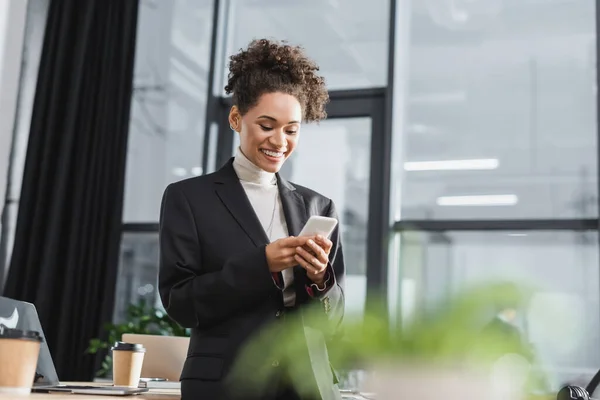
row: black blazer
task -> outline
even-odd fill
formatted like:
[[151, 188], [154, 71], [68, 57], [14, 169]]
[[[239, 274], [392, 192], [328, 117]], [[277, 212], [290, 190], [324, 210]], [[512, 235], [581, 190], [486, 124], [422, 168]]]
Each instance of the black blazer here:
[[[169, 316], [184, 327], [192, 328], [189, 351], [181, 376], [183, 398], [193, 398], [201, 393], [207, 399], [225, 398], [225, 379], [241, 347], [257, 329], [280, 318], [284, 309], [282, 291], [275, 285], [267, 264], [265, 248], [269, 240], [257, 217], [233, 168], [233, 158], [224, 167], [214, 173], [170, 184], [165, 190], [162, 201], [159, 232], [160, 240], [160, 258], [159, 289], [162, 302]], [[333, 201], [307, 188], [289, 183], [277, 174], [278, 186], [289, 233], [297, 236], [310, 215], [337, 217]], [[312, 302], [322, 301], [327, 307], [321, 307], [333, 325], [341, 323], [344, 308], [343, 281], [345, 270], [338, 228], [331, 236], [333, 247], [330, 254], [330, 268], [334, 270], [335, 283], [320, 300], [307, 295], [306, 286], [310, 284], [304, 269], [299, 266], [294, 267], [294, 284], [296, 292], [296, 306], [300, 308]], [[339, 392], [329, 365], [323, 366], [313, 362], [316, 382], [324, 399], [340, 399]], [[310, 334], [307, 345], [311, 360], [328, 360], [325, 339]], [[264, 399], [274, 398], [266, 392]]]

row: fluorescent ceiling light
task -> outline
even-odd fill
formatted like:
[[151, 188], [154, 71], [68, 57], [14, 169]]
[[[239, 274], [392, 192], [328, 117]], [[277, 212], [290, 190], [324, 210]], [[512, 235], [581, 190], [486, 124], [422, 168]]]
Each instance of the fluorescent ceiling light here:
[[197, 176], [202, 175], [202, 167], [196, 166], [197, 167], [193, 167], [191, 170], [192, 175]]
[[404, 162], [404, 169], [407, 171], [429, 171], [452, 170], [488, 170], [497, 169], [499, 165], [498, 159], [466, 159], [464, 160], [453, 160], [431, 161], [422, 161]]
[[440, 206], [511, 206], [517, 204], [518, 200], [517, 196], [513, 194], [506, 194], [502, 195], [482, 195], [460, 196], [442, 196], [437, 199], [437, 204]]
[[172, 170], [172, 174], [179, 177], [183, 177], [187, 175], [187, 171], [185, 168], [179, 167], [174, 167]]
[[408, 126], [408, 132], [420, 135], [429, 134], [436, 134], [440, 133], [440, 129], [433, 126], [431, 126], [419, 123], [413, 123]]

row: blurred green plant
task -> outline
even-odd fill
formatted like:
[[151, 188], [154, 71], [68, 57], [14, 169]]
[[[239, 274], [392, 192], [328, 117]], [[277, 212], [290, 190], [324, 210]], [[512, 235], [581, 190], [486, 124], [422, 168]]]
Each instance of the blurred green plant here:
[[317, 389], [308, 377], [313, 375], [313, 363], [299, 361], [306, 359], [307, 345], [316, 332], [323, 333], [326, 339], [329, 358], [332, 365], [341, 370], [366, 369], [379, 365], [395, 365], [402, 364], [458, 367], [462, 365], [480, 368], [491, 367], [493, 363], [506, 354], [519, 354], [528, 359], [532, 353], [523, 341], [515, 337], [508, 337], [501, 331], [483, 329], [497, 314], [502, 305], [507, 304], [522, 309], [526, 306], [530, 291], [512, 284], [492, 283], [468, 289], [440, 300], [434, 307], [419, 310], [403, 325], [390, 323], [387, 309], [382, 301], [369, 304], [364, 314], [357, 316], [348, 316], [341, 327], [332, 327], [320, 304], [286, 318], [285, 324], [276, 323], [266, 327], [245, 347], [235, 365], [231, 376], [240, 389], [252, 393], [261, 393], [281, 373], [272, 366], [272, 360], [279, 360], [279, 365], [285, 365], [287, 377], [298, 392], [307, 398], [318, 397]]
[[[189, 330], [182, 327], [171, 319], [165, 312], [147, 303], [142, 298], [138, 303], [130, 305], [126, 311], [125, 321], [122, 323], [109, 323], [105, 324], [104, 329], [107, 333], [107, 341], [98, 338], [94, 338], [90, 340], [86, 353], [91, 354], [95, 354], [99, 352], [106, 351], [117, 341], [121, 340], [123, 334], [127, 333], [140, 334], [146, 334], [170, 336], [190, 336]], [[112, 371], [112, 357], [109, 351], [101, 363], [101, 367], [96, 373], [96, 377], [107, 377]]]

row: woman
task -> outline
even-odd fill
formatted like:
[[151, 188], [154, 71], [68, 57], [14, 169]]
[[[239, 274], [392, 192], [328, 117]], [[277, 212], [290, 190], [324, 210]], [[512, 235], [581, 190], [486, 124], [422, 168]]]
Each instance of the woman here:
[[[301, 48], [263, 39], [252, 42], [248, 48], [231, 57], [226, 91], [234, 95], [229, 117], [230, 126], [241, 138], [235, 157], [217, 172], [171, 184], [166, 188], [162, 202], [160, 224], [160, 261], [159, 286], [162, 302], [170, 317], [185, 327], [192, 328], [189, 352], [181, 376], [182, 399], [229, 399], [232, 395], [225, 380], [242, 347], [265, 324], [283, 321], [286, 313], [320, 302], [329, 322], [335, 326], [342, 321], [344, 305], [343, 289], [344, 265], [338, 229], [329, 237], [296, 237], [311, 215], [337, 217], [333, 201], [309, 189], [286, 181], [277, 173], [298, 145], [301, 123], [324, 119], [328, 96], [323, 78], [317, 75], [318, 66], [304, 54]], [[311, 376], [323, 399], [339, 399], [339, 393], [329, 366], [314, 365], [320, 372]], [[289, 399], [300, 398], [285, 382], [285, 366], [273, 359], [272, 366], [280, 370], [282, 378], [261, 399]], [[327, 360], [325, 340], [308, 345], [311, 359]]]

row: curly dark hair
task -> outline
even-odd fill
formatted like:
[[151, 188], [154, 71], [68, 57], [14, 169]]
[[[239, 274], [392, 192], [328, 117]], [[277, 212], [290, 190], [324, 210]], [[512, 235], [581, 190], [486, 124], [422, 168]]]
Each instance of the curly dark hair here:
[[276, 41], [265, 39], [252, 41], [246, 49], [230, 57], [228, 81], [225, 90], [227, 94], [233, 93], [233, 101], [243, 115], [257, 103], [260, 96], [267, 93], [282, 92], [295, 96], [301, 104], [303, 111], [303, 120], [307, 122], [318, 121], [326, 118], [325, 106], [329, 100], [324, 78], [316, 73], [319, 69], [318, 65], [306, 56], [303, 49], [299, 46], [293, 46], [284, 41]]

